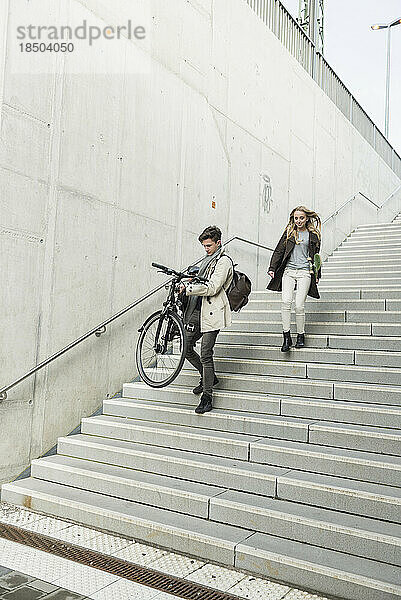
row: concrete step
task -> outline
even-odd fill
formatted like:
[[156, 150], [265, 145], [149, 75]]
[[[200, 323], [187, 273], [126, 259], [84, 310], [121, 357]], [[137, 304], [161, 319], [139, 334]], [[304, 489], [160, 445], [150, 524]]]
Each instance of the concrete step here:
[[354, 515], [349, 515], [335, 511], [301, 504], [228, 490], [216, 497], [210, 499], [210, 519], [219, 523], [234, 524], [245, 528], [251, 526], [255, 531], [317, 546], [379, 561], [397, 566], [401, 566], [401, 525]]
[[400, 299], [401, 295], [401, 288], [393, 285], [391, 290], [387, 285], [385, 289], [365, 290], [360, 290], [362, 300], [363, 299], [375, 299], [379, 298], [392, 299]]
[[[283, 341], [283, 336], [282, 332], [274, 333], [259, 333], [249, 332], [245, 330], [241, 331], [232, 331], [231, 326], [230, 329], [221, 331], [217, 339], [216, 349], [220, 344], [228, 346], [234, 345], [259, 346], [263, 346], [267, 348], [273, 348], [281, 353], [280, 351]], [[307, 349], [310, 350], [313, 348], [326, 348], [328, 344], [328, 335], [317, 335], [311, 334], [306, 337], [306, 344], [307, 348], [299, 349], [301, 352]], [[293, 355], [290, 360], [298, 360], [298, 352], [294, 347], [289, 354]], [[297, 357], [292, 357], [296, 353]], [[294, 337], [296, 340], [296, 333]]]
[[[257, 437], [264, 437], [307, 442], [328, 446], [360, 450], [377, 453], [401, 455], [401, 429], [384, 428], [333, 422], [291, 418], [293, 417], [257, 415], [247, 412], [225, 411], [218, 409], [199, 418], [190, 407], [159, 402], [132, 400], [134, 399], [113, 399], [104, 401], [104, 412], [108, 415], [116, 417], [129, 417], [129, 420], [122, 418], [108, 422], [106, 417], [100, 417], [84, 420], [82, 424], [83, 432], [97, 435], [102, 432], [110, 438], [138, 442], [137, 428], [141, 433], [140, 442], [145, 435], [148, 445], [155, 439], [165, 447], [191, 449], [190, 442], [192, 427], [195, 427], [193, 438], [192, 449], [197, 452], [246, 460], [249, 450], [246, 440], [239, 439], [236, 445], [244, 447], [235, 448], [230, 436], [223, 436], [223, 432], [239, 432], [243, 434], [256, 436], [249, 440], [250, 447]], [[164, 433], [163, 427], [157, 423], [171, 424], [170, 436], [160, 437], [160, 431]], [[186, 426], [189, 430], [182, 443], [180, 437], [185, 435], [177, 425]], [[155, 423], [153, 438], [152, 432], [153, 428], [143, 423], [146, 419]], [[205, 429], [203, 436], [195, 425], [199, 424]], [[131, 419], [137, 419], [132, 424]]]
[[305, 443], [268, 439], [264, 439], [251, 445], [250, 459], [252, 463], [256, 463], [337, 477], [392, 486], [401, 487], [401, 465], [399, 457], [391, 455], [380, 455], [373, 452], [352, 450], [339, 447], [332, 447], [310, 443]]
[[329, 260], [332, 262], [339, 260], [347, 259], [349, 264], [355, 265], [359, 262], [372, 261], [377, 261], [379, 256], [381, 259], [388, 259], [395, 256], [397, 257], [401, 252], [401, 248], [395, 248], [391, 247], [381, 248], [375, 247], [365, 248], [357, 246], [345, 248], [345, 246], [336, 250], [330, 255]]
[[343, 423], [327, 422], [317, 422], [309, 426], [309, 442], [312, 444], [358, 450], [379, 454], [385, 454], [401, 456], [401, 430], [397, 429], [363, 426]]
[[[281, 396], [271, 395], [267, 395], [263, 393], [257, 393], [253, 394], [241, 392], [220, 391], [218, 386], [213, 389], [213, 406], [217, 409], [252, 412], [253, 413], [262, 413], [266, 415], [280, 415]], [[140, 382], [136, 382], [132, 384], [125, 384], [123, 392], [123, 398], [133, 398], [139, 400], [147, 400], [155, 402], [165, 402], [179, 406], [184, 405], [195, 407], [199, 401], [199, 397], [193, 394], [191, 389], [177, 386], [171, 386], [161, 389], [153, 389]]]
[[252, 375], [270, 375], [276, 377], [293, 377], [302, 378], [306, 377], [306, 364], [298, 362], [274, 361], [258, 359], [254, 360], [249, 359], [247, 360], [239, 358], [225, 358], [215, 357], [214, 362], [216, 371], [223, 373], [240, 373]]
[[[373, 350], [395, 352], [400, 349], [400, 338], [388, 336], [360, 336], [342, 335], [344, 336], [321, 334], [307, 334], [306, 339], [306, 347], [304, 350], [292, 348], [284, 360], [297, 361], [302, 352], [316, 348], [326, 348], [350, 350]], [[281, 355], [280, 349], [283, 341], [282, 333], [258, 333], [250, 332], [245, 330], [236, 332], [231, 330], [224, 330], [219, 334], [216, 348], [221, 343], [227, 345], [252, 345], [257, 346], [264, 345], [268, 347], [274, 346]], [[396, 366], [394, 365], [383, 365], [384, 366]]]
[[297, 542], [265, 534], [256, 533], [238, 546], [236, 552], [235, 564], [237, 568], [260, 573], [267, 577], [273, 577], [278, 580], [286, 582], [291, 585], [317, 590], [322, 594], [339, 597], [348, 600], [396, 600], [401, 594], [400, 575], [399, 568], [363, 558], [355, 557], [336, 551], [316, 547], [301, 542]]
[[36, 479], [28, 478], [2, 487], [2, 500], [24, 506], [29, 497], [31, 509], [53, 516], [76, 521], [86, 526], [99, 528], [103, 530], [132, 537], [139, 540], [208, 560], [213, 560], [226, 565], [234, 565], [234, 553], [236, 545], [250, 536], [252, 531], [209, 521], [195, 517], [148, 506], [125, 500]]
[[288, 469], [279, 468], [230, 459], [196, 453], [122, 441], [80, 434], [58, 439], [58, 453], [66, 456], [113, 465], [179, 479], [230, 489], [264, 495], [275, 496], [276, 478], [286, 473]]
[[[305, 304], [306, 312], [323, 313], [334, 311], [346, 311], [350, 310], [361, 311], [386, 311], [386, 299], [370, 300], [340, 300], [336, 299], [330, 300], [317, 300], [307, 299]], [[281, 297], [267, 298], [263, 300], [251, 300], [248, 304], [239, 314], [242, 316], [248, 314], [248, 311], [277, 311], [281, 310]], [[401, 301], [393, 300], [387, 300], [388, 310], [396, 310], [401, 309]], [[293, 301], [292, 307], [294, 310], [295, 304]]]
[[[368, 403], [395, 405], [401, 405], [401, 386], [381, 385], [334, 381], [330, 382], [321, 380], [254, 376], [218, 373], [219, 381], [219, 390], [223, 392], [227, 391], [236, 392], [273, 394], [277, 395], [329, 399], [335, 399]], [[171, 387], [181, 386], [191, 389], [199, 383], [199, 375], [193, 371], [184, 369]]]
[[[333, 398], [333, 383], [318, 381], [310, 379], [292, 378], [285, 378], [257, 375], [233, 374], [226, 374], [219, 372], [218, 375], [220, 381], [219, 386], [219, 390], [224, 391], [232, 391], [250, 393], [258, 393], [286, 395], [299, 395], [304, 397], [317, 398]], [[199, 374], [195, 373], [194, 371], [183, 369], [180, 374], [172, 385], [174, 387], [176, 386], [192, 388], [198, 384], [199, 380]]]
[[[393, 352], [397, 352], [400, 348], [400, 338], [398, 337], [373, 335], [371, 336], [348, 336], [328, 335], [328, 344], [329, 348], [364, 350]], [[309, 346], [314, 343], [314, 338], [310, 339], [308, 335], [306, 342]], [[378, 326], [373, 325], [374, 329]], [[391, 354], [388, 359], [389, 361], [391, 358]], [[383, 365], [384, 366], [393, 366], [391, 365]]]
[[[380, 281], [379, 277], [371, 277], [353, 278], [350, 275], [350, 278], [345, 277], [340, 280], [332, 277], [331, 278], [323, 277], [318, 288], [327, 289], [341, 285], [341, 288], [353, 288], [357, 287], [361, 289], [367, 289], [371, 290], [383, 288], [383, 284], [380, 284]], [[401, 288], [401, 278], [394, 277], [396, 278], [391, 279], [391, 284], [388, 285], [389, 289]]]
[[[281, 318], [281, 311], [278, 305], [275, 310], [255, 310], [250, 307], [238, 314], [233, 314], [233, 322], [244, 319], [265, 322], [278, 322]], [[312, 312], [312, 308], [308, 314], [309, 319], [315, 323], [320, 322], [345, 322], [345, 311], [337, 310], [326, 311], [324, 312], [320, 311]], [[295, 313], [292, 311], [291, 318], [292, 323], [295, 324]]]
[[401, 299], [397, 300], [396, 300], [388, 299], [390, 300], [386, 300], [386, 310], [393, 311], [401, 311]]
[[401, 273], [401, 265], [393, 265], [389, 264], [385, 266], [381, 265], [368, 265], [368, 264], [357, 266], [348, 266], [347, 269], [344, 265], [332, 263], [334, 264], [325, 266], [323, 273], [324, 278], [331, 278], [335, 276], [342, 277], [346, 274], [348, 275], [352, 274], [355, 278], [361, 278], [371, 274], [385, 278], [389, 278], [391, 274], [399, 278]]
[[390, 231], [370, 233], [362, 231], [355, 231], [348, 237], [348, 241], [364, 241], [368, 242], [375, 243], [382, 241], [394, 240], [398, 241], [401, 236], [401, 227], [397, 227], [398, 230], [393, 229], [389, 230]]
[[[305, 398], [297, 396], [292, 397], [275, 395], [267, 395], [262, 392], [258, 394], [233, 393], [221, 391], [215, 389], [213, 393], [213, 404], [216, 409], [222, 409], [230, 411], [243, 411], [247, 413], [258, 413], [308, 419], [312, 421], [323, 420], [383, 427], [401, 428], [401, 407], [385, 405], [374, 404], [374, 396], [371, 397], [371, 403], [345, 402], [337, 400], [325, 400]], [[130, 397], [140, 400], [169, 403], [179, 406], [184, 405], [195, 406], [198, 401], [190, 389], [182, 388], [177, 386], [161, 389], [152, 389], [142, 383], [135, 383], [127, 391]]]
[[390, 324], [382, 323], [372, 323], [372, 334], [379, 336], [401, 336], [401, 326], [398, 324]]
[[[134, 439], [130, 440], [131, 428], [136, 424], [143, 425], [137, 419], [155, 422], [154, 428], [147, 426], [150, 433], [154, 430], [153, 440], [157, 440], [159, 444], [164, 446], [163, 438], [159, 438], [158, 428], [162, 430], [161, 424], [171, 424], [173, 431], [177, 430], [177, 441], [171, 442], [175, 445], [170, 447], [181, 448], [180, 443], [186, 444], [183, 449], [215, 455], [247, 460], [249, 452], [249, 445], [259, 437], [267, 436], [277, 438], [304, 441], [308, 440], [308, 427], [313, 421], [282, 416], [254, 414], [249, 412], [239, 412], [216, 409], [201, 416], [194, 413], [193, 407], [159, 402], [129, 399], [112, 399], [103, 401], [103, 410], [106, 415], [125, 417], [130, 419], [121, 419], [119, 430], [127, 431], [123, 438], [124, 432], [113, 432], [111, 423], [107, 430], [99, 418], [83, 419], [84, 433], [95, 435], [96, 427], [102, 427], [109, 437], [121, 436], [116, 439], [126, 439], [132, 441], [141, 441]], [[227, 454], [215, 453], [213, 442], [217, 445], [221, 436], [228, 447]], [[242, 448], [237, 450], [233, 456], [229, 456], [230, 447], [237, 440], [236, 436], [227, 436], [228, 432], [244, 434], [239, 436], [237, 444]], [[188, 445], [179, 438], [184, 437], [189, 439]], [[153, 435], [150, 435], [146, 443], [151, 443]], [[207, 438], [207, 445], [201, 443], [203, 438]], [[178, 424], [186, 427], [177, 428]]]
[[317, 380], [321, 379], [327, 381], [333, 381], [354, 382], [390, 385], [401, 386], [401, 369], [384, 367], [383, 368], [367, 366], [351, 365], [307, 364], [307, 377]]
[[380, 267], [374, 269], [370, 267], [366, 266], [362, 268], [355, 269], [355, 268], [346, 269], [336, 266], [338, 267], [327, 267], [324, 271], [322, 277], [321, 282], [334, 279], [338, 280], [339, 282], [346, 281], [351, 278], [354, 278], [355, 280], [368, 279], [368, 280], [380, 278], [380, 280], [385, 280], [389, 283], [400, 280], [401, 274], [401, 269], [391, 269], [390, 265], [384, 269]]
[[382, 404], [397, 406], [401, 406], [401, 386], [379, 385], [357, 383], [355, 384], [347, 382], [334, 382], [334, 399], [352, 402], [356, 402]]
[[[175, 478], [97, 462], [56, 455], [32, 461], [32, 477], [48, 481], [134, 501], [205, 518], [209, 517], [209, 499], [222, 493], [226, 488], [195, 483]], [[401, 523], [401, 489], [392, 487], [296, 471], [290, 471], [277, 478], [277, 494], [279, 499], [292, 501], [313, 506], [318, 506], [352, 514], [362, 514], [369, 517]]]
[[[359, 290], [342, 291], [334, 290], [330, 290], [321, 294], [321, 300], [335, 300], [337, 299], [341, 301], [346, 300], [356, 300], [362, 298]], [[281, 292], [274, 292], [267, 290], [256, 290], [251, 293], [249, 300], [272, 300], [276, 299], [281, 300]], [[307, 301], [311, 300], [309, 297]], [[246, 308], [242, 309], [245, 310]]]
[[209, 515], [209, 501], [211, 497], [222, 493], [224, 488], [195, 483], [174, 478], [166, 477], [153, 473], [149, 473], [91, 461], [56, 455], [32, 461], [32, 477], [37, 479], [131, 501], [207, 519]]
[[348, 258], [352, 263], [354, 258], [363, 260], [376, 259], [378, 255], [382, 258], [389, 258], [392, 256], [400, 254], [401, 246], [394, 247], [394, 245], [382, 247], [372, 245], [368, 245], [365, 248], [362, 244], [354, 247], [352, 246], [346, 247], [346, 245], [337, 248], [330, 256], [331, 259], [336, 259], [337, 257]]
[[[369, 402], [344, 402], [337, 400], [325, 400], [269, 394], [261, 393], [250, 394], [221, 391], [217, 388], [213, 392], [213, 406], [218, 409], [275, 415], [323, 421], [332, 421], [384, 427], [401, 428], [401, 406], [381, 405], [375, 403], [375, 394], [371, 393]], [[165, 402], [179, 406], [184, 405], [194, 406], [199, 401], [190, 389], [176, 386], [162, 389], [152, 389], [141, 383], [134, 383], [131, 388], [127, 388], [128, 397], [156, 402]]]
[[353, 241], [349, 239], [338, 247], [335, 252], [345, 252], [357, 250], [364, 251], [368, 253], [378, 252], [384, 251], [388, 251], [396, 253], [401, 251], [401, 242], [392, 240], [388, 241], [384, 241], [379, 243], [371, 243], [368, 241]]
[[380, 250], [390, 248], [394, 248], [396, 251], [401, 248], [400, 236], [395, 235], [388, 238], [385, 237], [381, 239], [370, 239], [369, 236], [365, 237], [350, 237], [343, 243], [339, 246], [338, 250], [342, 249], [340, 250], [351, 248], [363, 248], [369, 250], [373, 248]]
[[[320, 283], [319, 286], [320, 300], [316, 301], [336, 300], [343, 301], [347, 300], [370, 299], [401, 299], [401, 286], [392, 286], [392, 290], [387, 285], [385, 289], [362, 289], [359, 287], [355, 287], [354, 289], [337, 287], [339, 288], [326, 290], [322, 289]], [[250, 299], [253, 300], [271, 300], [276, 299], [281, 300], [281, 293], [268, 290], [263, 290], [258, 292], [253, 292]], [[314, 300], [308, 297], [307, 302], [313, 302]]]
[[286, 353], [281, 352], [281, 348], [282, 338], [278, 342], [277, 347], [262, 345], [228, 344], [216, 344], [214, 352], [214, 356], [218, 358], [225, 357], [248, 360], [276, 361], [293, 362], [304, 362], [340, 364], [354, 364], [354, 352], [351, 350], [334, 350], [327, 348], [323, 349], [311, 348], [296, 349], [292, 352]]
[[266, 558], [269, 558], [269, 570], [274, 567], [275, 578], [297, 585], [330, 592], [350, 600], [391, 600], [401, 588], [397, 585], [398, 571], [396, 567], [343, 553], [263, 534], [255, 534], [250, 530], [205, 520], [102, 495], [42, 481], [31, 478], [3, 486], [3, 499], [15, 504], [24, 505], [29, 497], [32, 509], [59, 517], [76, 520], [87, 526], [100, 527], [105, 530], [132, 536], [139, 540], [204, 559], [270, 576], [271, 572], [266, 571]]
[[400, 227], [392, 221], [393, 222], [367, 224], [359, 225], [355, 230], [356, 232], [368, 230], [371, 231], [376, 229], [376, 230], [380, 231], [387, 230], [391, 230], [392, 228], [396, 228]]
[[[104, 403], [104, 415], [82, 419], [81, 432], [88, 435], [100, 436], [137, 443], [155, 445], [167, 448], [171, 448], [243, 460], [248, 460], [250, 442], [261, 436], [248, 436], [217, 430], [211, 431], [197, 427], [195, 418], [193, 427], [180, 427], [179, 425], [187, 420], [183, 418], [176, 422], [171, 418], [166, 406], [153, 403], [128, 399], [119, 403]], [[177, 413], [181, 411], [190, 419], [189, 413], [194, 414], [192, 408], [180, 406], [175, 408]], [[143, 413], [142, 420], [135, 420], [135, 418], [121, 418], [139, 414], [142, 409]], [[135, 404], [136, 409], [130, 407]], [[303, 427], [307, 431], [307, 424]]]
[[401, 352], [380, 352], [358, 351], [358, 349], [355, 353], [355, 364], [358, 365], [374, 366], [391, 367], [401, 368]]
[[[314, 317], [313, 313], [306, 314], [306, 334], [334, 334], [357, 335], [364, 335], [368, 336], [372, 334], [371, 324], [365, 323], [316, 322], [312, 320]], [[247, 320], [247, 316], [246, 312], [237, 319], [234, 319], [229, 331], [245, 331], [255, 333], [282, 333], [282, 320], [273, 322], [265, 321], [255, 321]], [[395, 332], [391, 335], [397, 335]], [[377, 335], [381, 335], [379, 332]]]
[[[264, 375], [273, 377], [302, 378], [330, 381], [345, 381], [366, 383], [401, 386], [401, 370], [396, 368], [354, 365], [344, 365], [317, 363], [303, 363], [279, 361], [234, 359], [217, 357], [214, 361], [216, 372], [223, 373], [253, 375]], [[290, 354], [298, 351], [294, 349]]]
[[338, 253], [332, 253], [323, 264], [323, 268], [325, 271], [327, 267], [344, 265], [348, 264], [351, 268], [369, 266], [382, 266], [383, 268], [387, 266], [399, 266], [401, 263], [401, 255], [398, 255], [383, 253], [370, 256], [361, 256], [350, 261], [347, 255], [342, 255]]
[[401, 524], [401, 488], [317, 474], [297, 471], [290, 471], [277, 479], [277, 497], [281, 499], [334, 510], [344, 513], [355, 514]]
[[[401, 323], [401, 311], [388, 311], [358, 310], [353, 309], [345, 310], [315, 311], [315, 303], [307, 303], [306, 311], [308, 322], [313, 323], [323, 322], [326, 323], [339, 323], [343, 322], [358, 323]], [[265, 322], [277, 322], [281, 317], [281, 311], [276, 306], [276, 310], [255, 310], [250, 308], [240, 314], [234, 316], [233, 321], [246, 319], [250, 321]], [[291, 312], [291, 322], [295, 325], [295, 311]]]
[[398, 429], [401, 429], [401, 406], [378, 405], [373, 403], [374, 399], [372, 397], [372, 403], [344, 402], [337, 400], [330, 400], [310, 399], [294, 397], [281, 397], [281, 415], [301, 418], [313, 419], [320, 421], [332, 421], [337, 423], [341, 423]]

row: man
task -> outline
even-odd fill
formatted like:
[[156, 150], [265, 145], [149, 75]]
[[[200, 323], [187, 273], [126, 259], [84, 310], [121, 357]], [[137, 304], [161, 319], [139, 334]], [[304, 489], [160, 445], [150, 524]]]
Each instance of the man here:
[[[200, 265], [199, 276], [209, 279], [207, 283], [194, 283], [190, 281], [185, 284], [187, 295], [189, 299], [184, 318], [188, 345], [186, 357], [193, 366], [199, 371], [201, 378], [199, 385], [192, 390], [195, 395], [202, 394], [200, 402], [194, 412], [201, 414], [212, 410], [212, 388], [219, 381], [215, 375], [213, 359], [213, 351], [217, 336], [221, 328], [231, 325], [231, 312], [226, 292], [233, 278], [233, 265], [231, 259], [226, 255], [221, 243], [221, 230], [215, 226], [210, 226], [205, 229], [198, 238], [206, 252], [206, 256]], [[194, 348], [195, 344], [202, 337], [200, 357]]]

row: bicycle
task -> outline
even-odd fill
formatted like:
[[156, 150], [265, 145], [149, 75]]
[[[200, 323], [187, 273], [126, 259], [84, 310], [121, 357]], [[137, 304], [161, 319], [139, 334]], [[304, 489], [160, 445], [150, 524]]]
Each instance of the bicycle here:
[[185, 358], [187, 346], [183, 316], [184, 309], [182, 300], [182, 296], [179, 292], [180, 283], [185, 279], [191, 279], [196, 282], [204, 283], [208, 280], [197, 275], [199, 267], [189, 267], [186, 272], [179, 272], [171, 268], [152, 262], [152, 267], [169, 276], [173, 275], [173, 279], [166, 286], [168, 290], [167, 298], [163, 305], [163, 309], [151, 314], [139, 329], [140, 334], [138, 340], [136, 350], [136, 363], [139, 374], [142, 380], [151, 387], [158, 388], [164, 387], [173, 382], [181, 371]]

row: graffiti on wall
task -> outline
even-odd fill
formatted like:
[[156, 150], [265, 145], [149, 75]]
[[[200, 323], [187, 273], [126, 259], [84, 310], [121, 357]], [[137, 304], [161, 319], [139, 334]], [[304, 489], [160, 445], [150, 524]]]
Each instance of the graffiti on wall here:
[[261, 173], [261, 196], [262, 206], [265, 213], [268, 214], [272, 207], [273, 203], [272, 188], [272, 184], [270, 176], [264, 173]]

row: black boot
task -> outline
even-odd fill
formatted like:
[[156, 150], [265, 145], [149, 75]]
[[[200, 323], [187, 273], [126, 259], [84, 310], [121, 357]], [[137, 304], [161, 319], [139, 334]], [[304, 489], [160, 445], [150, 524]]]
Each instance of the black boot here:
[[201, 400], [198, 406], [196, 407], [195, 412], [198, 414], [202, 414], [206, 412], [208, 412], [212, 410], [212, 396], [204, 392], [201, 397]]
[[[201, 379], [198, 385], [192, 390], [195, 395], [198, 395], [202, 393], [203, 391], [203, 384], [202, 379]], [[213, 386], [217, 385], [219, 382], [219, 381], [215, 374], [214, 379]]]
[[288, 352], [290, 349], [292, 345], [292, 340], [291, 336], [290, 331], [286, 332], [283, 332], [283, 339], [284, 337], [283, 344], [281, 350], [283, 352]]
[[305, 345], [305, 335], [304, 333], [302, 334], [297, 334], [297, 340], [295, 346], [295, 348], [303, 348]]

